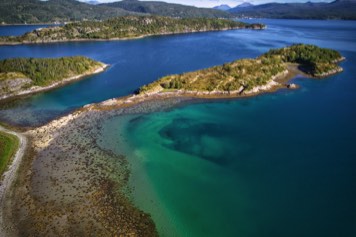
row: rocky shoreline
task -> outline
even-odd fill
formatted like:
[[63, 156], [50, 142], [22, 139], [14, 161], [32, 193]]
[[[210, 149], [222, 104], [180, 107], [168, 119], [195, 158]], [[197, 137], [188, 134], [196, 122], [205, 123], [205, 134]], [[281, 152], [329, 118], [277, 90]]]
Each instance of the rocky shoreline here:
[[314, 77], [318, 78], [322, 78], [330, 76], [337, 74], [341, 72], [343, 72], [343, 68], [339, 67], [338, 68], [331, 70], [330, 71], [319, 74], [318, 74]]

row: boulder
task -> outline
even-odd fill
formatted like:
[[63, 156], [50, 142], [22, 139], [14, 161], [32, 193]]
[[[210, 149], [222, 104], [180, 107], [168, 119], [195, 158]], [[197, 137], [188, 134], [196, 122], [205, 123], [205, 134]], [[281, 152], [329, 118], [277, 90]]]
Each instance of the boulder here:
[[296, 89], [297, 87], [297, 85], [293, 83], [289, 83], [291, 84], [287, 84], [287, 88], [292, 89]]

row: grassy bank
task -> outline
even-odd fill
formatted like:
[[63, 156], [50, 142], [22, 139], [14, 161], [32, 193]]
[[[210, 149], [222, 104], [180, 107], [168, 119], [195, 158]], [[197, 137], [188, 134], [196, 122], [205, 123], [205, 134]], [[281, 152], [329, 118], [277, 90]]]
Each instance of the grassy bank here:
[[13, 135], [2, 132], [0, 132], [0, 177], [6, 170], [7, 166], [9, 163], [11, 159], [15, 154], [18, 148], [19, 143], [18, 139], [14, 136]]

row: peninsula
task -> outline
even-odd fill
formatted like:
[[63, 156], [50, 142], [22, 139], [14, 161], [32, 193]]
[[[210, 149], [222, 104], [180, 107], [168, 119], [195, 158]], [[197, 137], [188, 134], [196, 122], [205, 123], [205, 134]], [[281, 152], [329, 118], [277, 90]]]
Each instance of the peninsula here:
[[65, 42], [74, 41], [89, 41], [116, 40], [140, 38], [148, 36], [200, 32], [239, 29], [263, 29], [265, 26], [261, 24], [250, 24], [224, 19], [196, 18], [183, 18], [185, 19], [156, 16], [125, 16], [102, 21], [88, 21], [69, 23], [63, 26], [59, 26], [46, 28], [41, 28], [25, 34], [21, 36], [4, 36], [0, 37], [0, 45], [12, 45], [19, 44], [42, 43]]
[[107, 65], [82, 56], [76, 56], [72, 57], [66, 57], [50, 59], [51, 58], [17, 58], [1, 60], [0, 63], [0, 99], [4, 99], [16, 96], [29, 94], [50, 89], [84, 77], [93, 74], [101, 72], [107, 67]]
[[138, 91], [138, 95], [150, 95], [160, 93], [168, 93], [187, 94], [198, 97], [206, 95], [215, 96], [240, 96], [252, 94], [285, 86], [281, 83], [285, 82], [286, 77], [294, 77], [290, 74], [303, 73], [308, 76], [319, 78], [328, 76], [342, 71], [341, 67], [336, 64], [344, 58], [337, 51], [329, 49], [322, 48], [312, 45], [297, 44], [284, 48], [272, 50], [255, 59], [243, 59], [206, 69], [175, 75], [166, 76], [150, 84], [141, 87]]

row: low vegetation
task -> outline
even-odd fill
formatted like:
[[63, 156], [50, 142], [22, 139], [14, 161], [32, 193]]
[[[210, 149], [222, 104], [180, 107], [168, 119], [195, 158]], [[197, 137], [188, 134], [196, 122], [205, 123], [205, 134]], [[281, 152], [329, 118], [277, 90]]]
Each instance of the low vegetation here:
[[14, 136], [13, 135], [2, 132], [0, 132], [0, 178], [5, 171], [11, 159], [15, 154], [18, 148], [19, 143], [18, 139]]
[[23, 74], [18, 72], [0, 72], [0, 81], [4, 81], [9, 79], [13, 79], [17, 78], [22, 79], [28, 78]]
[[177, 75], [170, 75], [162, 78], [150, 84], [144, 86], [139, 89], [138, 93], [156, 93], [162, 91], [177, 91], [175, 90], [206, 92], [232, 92], [234, 91], [239, 93], [250, 90], [257, 86], [262, 86], [266, 84], [277, 77], [288, 69], [288, 65], [293, 64], [298, 64], [301, 70], [314, 77], [323, 76], [338, 72], [342, 69], [336, 63], [343, 58], [337, 51], [329, 49], [320, 48], [313, 45], [307, 45], [299, 44], [284, 48], [272, 50], [255, 59], [244, 59], [198, 71], [185, 73]]
[[38, 29], [20, 36], [14, 37], [0, 37], [0, 43], [39, 43], [65, 41], [109, 39], [116, 39], [131, 38], [154, 35], [180, 33], [184, 33], [202, 31], [207, 31], [233, 29], [245, 28], [262, 29], [265, 25], [257, 24], [250, 24], [223, 19], [199, 18], [189, 18], [179, 19], [167, 17], [153, 16], [128, 16], [115, 18], [104, 21], [87, 21], [71, 23], [61, 26], [48, 28]]

